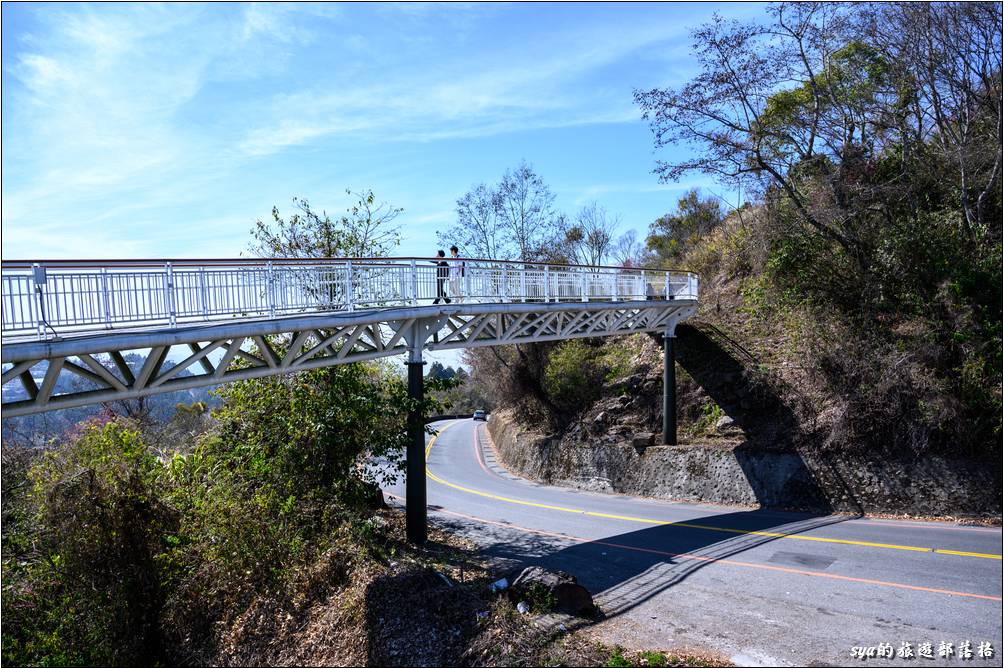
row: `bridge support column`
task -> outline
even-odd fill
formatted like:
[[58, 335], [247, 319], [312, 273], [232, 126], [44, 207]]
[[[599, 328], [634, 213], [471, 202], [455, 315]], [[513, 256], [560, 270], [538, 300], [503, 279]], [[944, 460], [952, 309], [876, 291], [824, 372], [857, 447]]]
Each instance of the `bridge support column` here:
[[424, 363], [421, 348], [413, 348], [406, 363], [408, 371], [408, 388], [409, 398], [414, 403], [407, 416], [408, 441], [406, 455], [406, 537], [411, 543], [420, 544], [425, 543], [427, 536], [427, 498], [426, 491], [425, 432], [424, 415], [421, 407], [424, 397]]
[[663, 390], [663, 445], [676, 445], [677, 441], [676, 389], [675, 368], [675, 352], [674, 348], [675, 334], [668, 334], [663, 335], [664, 359]]

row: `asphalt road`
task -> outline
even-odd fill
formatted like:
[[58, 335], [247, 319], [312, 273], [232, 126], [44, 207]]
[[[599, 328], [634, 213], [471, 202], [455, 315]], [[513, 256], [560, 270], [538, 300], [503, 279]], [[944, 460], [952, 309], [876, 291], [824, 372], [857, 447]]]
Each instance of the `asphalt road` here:
[[[569, 571], [591, 591], [607, 618], [594, 629], [607, 642], [638, 648], [705, 647], [726, 655], [739, 665], [1002, 666], [1002, 529], [969, 527], [946, 523], [826, 516], [682, 503], [548, 486], [514, 476], [497, 463], [484, 424], [458, 419], [435, 424], [440, 433], [429, 440], [427, 480], [430, 516], [469, 536], [495, 557]], [[853, 647], [878, 649], [887, 643], [896, 654], [907, 641], [915, 657], [855, 659]], [[992, 644], [993, 658], [978, 657], [982, 643]], [[403, 500], [403, 483], [388, 490], [394, 499]], [[918, 656], [926, 642], [932, 645], [932, 660]], [[951, 643], [953, 654], [941, 658], [942, 642]], [[964, 659], [966, 641], [972, 649], [972, 659]]]

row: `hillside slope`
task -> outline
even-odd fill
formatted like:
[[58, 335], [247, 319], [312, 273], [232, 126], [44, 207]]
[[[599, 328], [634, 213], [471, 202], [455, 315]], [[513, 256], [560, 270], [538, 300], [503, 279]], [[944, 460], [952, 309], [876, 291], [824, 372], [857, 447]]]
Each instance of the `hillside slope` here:
[[[505, 458], [526, 475], [637, 493], [773, 506], [893, 513], [978, 516], [1000, 514], [1000, 422], [989, 408], [1000, 405], [1000, 388], [993, 392], [993, 371], [967, 386], [964, 370], [992, 365], [993, 353], [958, 343], [975, 339], [973, 318], [947, 288], [928, 308], [931, 313], [880, 313], [873, 321], [779, 289], [754, 223], [763, 211], [753, 210], [742, 220], [735, 216], [694, 244], [684, 262], [702, 276], [701, 306], [696, 317], [677, 328], [679, 449], [672, 453], [656, 445], [662, 435], [662, 353], [660, 335], [561, 344], [545, 352], [545, 379], [574, 371], [577, 387], [552, 386], [556, 405], [574, 408], [548, 425], [515, 401], [499, 414], [493, 430]], [[727, 482], [683, 475], [679, 467], [703, 468], [715, 457]], [[990, 393], [966, 395], [976, 385]], [[577, 393], [579, 405], [561, 399]]]

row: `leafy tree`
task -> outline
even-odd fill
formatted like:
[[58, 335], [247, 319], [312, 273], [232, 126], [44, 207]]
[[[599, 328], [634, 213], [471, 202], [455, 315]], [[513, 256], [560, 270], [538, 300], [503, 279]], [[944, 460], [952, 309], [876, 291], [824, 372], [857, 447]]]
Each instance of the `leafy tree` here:
[[721, 224], [724, 218], [719, 201], [715, 198], [701, 199], [697, 190], [693, 188], [681, 197], [678, 203], [676, 212], [662, 216], [650, 225], [646, 243], [647, 248], [663, 260], [678, 261], [695, 245], [698, 240], [709, 233]]
[[[774, 21], [769, 27], [718, 18], [692, 31], [694, 52], [702, 71], [679, 90], [659, 89], [635, 92], [635, 99], [651, 122], [657, 147], [686, 143], [694, 149], [692, 157], [673, 163], [660, 162], [656, 171], [665, 180], [676, 180], [691, 170], [706, 173], [731, 183], [746, 175], [756, 178], [763, 190], [773, 186], [787, 195], [804, 221], [825, 236], [850, 249], [854, 242], [839, 225], [821, 219], [811, 209], [808, 197], [796, 185], [794, 167], [819, 153], [819, 137], [824, 121], [824, 103], [829, 93], [819, 83], [818, 73], [827, 53], [835, 52], [843, 41], [845, 21], [839, 6], [817, 3], [772, 6]], [[810, 104], [788, 114], [774, 113], [774, 117], [799, 123], [763, 122], [771, 98], [784, 91], [789, 81], [810, 82]], [[786, 101], [778, 105], [786, 112], [791, 105]]]
[[430, 367], [425, 378], [432, 379], [447, 380], [455, 378], [457, 376], [457, 372], [451, 367], [444, 367], [439, 361], [434, 361]]
[[[657, 147], [683, 143], [694, 148], [692, 158], [659, 164], [656, 171], [667, 181], [693, 171], [711, 174], [732, 185], [745, 176], [759, 186], [759, 195], [781, 196], [800, 222], [833, 243], [857, 265], [856, 271], [869, 272], [876, 249], [875, 224], [898, 225], [897, 208], [906, 205], [916, 213], [938, 168], [929, 151], [934, 146], [959, 166], [955, 184], [968, 228], [996, 219], [1000, 169], [1000, 4], [978, 3], [966, 10], [949, 3], [883, 8], [867, 5], [846, 6], [834, 3], [782, 3], [770, 6], [768, 25], [716, 19], [691, 33], [701, 72], [682, 88], [635, 91], [635, 98], [652, 124]], [[923, 178], [904, 179], [909, 172]]]
[[599, 358], [601, 353], [601, 348], [581, 339], [572, 339], [559, 344], [549, 355], [544, 377], [544, 386], [554, 404], [559, 408], [563, 422], [569, 421], [573, 416], [596, 400], [601, 394], [606, 370]]
[[284, 220], [276, 206], [272, 210], [272, 220], [268, 222], [259, 219], [251, 232], [254, 241], [250, 245], [251, 252], [260, 257], [303, 258], [375, 257], [384, 256], [400, 242], [399, 228], [392, 223], [403, 210], [384, 203], [378, 203], [371, 189], [357, 194], [346, 189], [348, 195], [355, 195], [357, 201], [340, 217], [334, 220], [323, 210], [319, 213], [313, 210], [306, 199], [293, 198], [294, 208], [299, 212]]
[[[748, 256], [740, 265], [760, 272], [769, 299], [744, 298], [774, 320], [778, 309], [808, 309], [819, 324], [808, 343], [831, 394], [849, 407], [834, 439], [925, 451], [939, 446], [958, 449], [1000, 442], [1001, 232], [1001, 7], [1000, 3], [846, 4], [809, 2], [771, 4], [763, 22], [713, 21], [692, 31], [693, 47], [701, 72], [680, 88], [636, 91], [635, 98], [650, 121], [657, 147], [684, 144], [693, 149], [687, 158], [659, 163], [655, 172], [668, 182], [693, 172], [709, 174], [732, 186], [753, 186], [747, 197], [757, 201], [756, 227], [731, 236], [729, 253]], [[677, 220], [657, 221], [652, 248], [671, 254]], [[853, 356], [841, 344], [854, 341]]]

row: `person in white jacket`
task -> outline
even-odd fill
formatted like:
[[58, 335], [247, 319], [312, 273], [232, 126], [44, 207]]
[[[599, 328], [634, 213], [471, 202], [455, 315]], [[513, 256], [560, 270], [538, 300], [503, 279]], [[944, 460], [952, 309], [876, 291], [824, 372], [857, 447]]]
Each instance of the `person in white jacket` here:
[[459, 249], [456, 245], [450, 247], [451, 258], [449, 261], [449, 276], [450, 294], [453, 299], [458, 301], [462, 301], [463, 295], [462, 285], [466, 270], [465, 262], [459, 258]]

